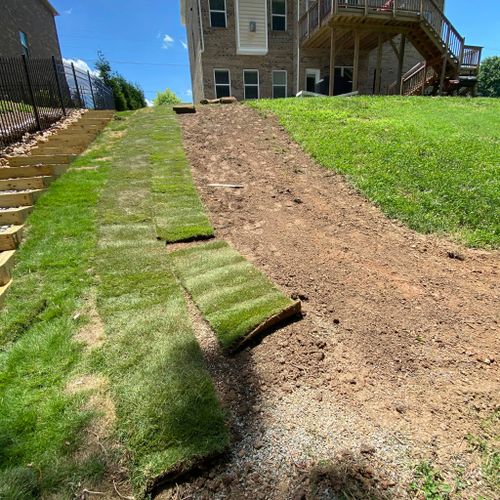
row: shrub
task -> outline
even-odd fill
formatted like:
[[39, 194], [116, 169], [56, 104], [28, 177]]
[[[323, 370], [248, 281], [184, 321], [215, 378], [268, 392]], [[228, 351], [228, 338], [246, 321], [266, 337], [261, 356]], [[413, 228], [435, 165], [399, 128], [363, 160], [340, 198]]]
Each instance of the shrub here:
[[479, 94], [485, 97], [500, 97], [500, 56], [493, 56], [485, 59], [481, 65], [479, 77]]
[[162, 92], [158, 92], [156, 96], [153, 101], [155, 106], [170, 105], [177, 104], [181, 102], [177, 95], [171, 90], [168, 88]]

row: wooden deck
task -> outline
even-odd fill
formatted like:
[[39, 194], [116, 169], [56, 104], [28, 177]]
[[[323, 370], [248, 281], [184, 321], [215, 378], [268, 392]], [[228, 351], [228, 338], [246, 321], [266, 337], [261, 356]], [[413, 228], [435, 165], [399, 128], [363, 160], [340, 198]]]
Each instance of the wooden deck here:
[[[301, 46], [305, 48], [330, 48], [331, 56], [330, 62], [333, 68], [336, 54], [342, 49], [352, 49], [354, 53], [354, 66], [353, 90], [357, 90], [357, 76], [360, 50], [373, 50], [382, 46], [385, 42], [390, 41], [399, 60], [398, 86], [400, 91], [404, 91], [404, 85], [400, 85], [403, 75], [401, 73], [406, 39], [421, 53], [424, 60], [423, 65], [432, 67], [438, 76], [443, 90], [445, 78], [457, 78], [464, 69], [471, 75], [477, 74], [480, 65], [481, 47], [465, 45], [465, 40], [459, 33], [433, 0], [316, 0], [299, 21], [299, 33]], [[398, 35], [402, 35], [402, 41], [399, 47], [394, 46], [393, 38]], [[427, 82], [427, 73], [423, 70], [421, 83]], [[332, 83], [329, 95], [333, 95]]]

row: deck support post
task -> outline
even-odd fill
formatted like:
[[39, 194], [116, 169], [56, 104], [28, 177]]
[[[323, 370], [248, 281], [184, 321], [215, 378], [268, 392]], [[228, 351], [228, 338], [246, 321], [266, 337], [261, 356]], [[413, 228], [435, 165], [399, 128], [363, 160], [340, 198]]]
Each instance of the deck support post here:
[[403, 72], [404, 60], [406, 41], [406, 35], [402, 33], [401, 37], [398, 58], [398, 66], [397, 81], [399, 84], [399, 95], [402, 95], [403, 88], [403, 84], [402, 80]]
[[377, 57], [376, 65], [375, 88], [375, 94], [380, 96], [381, 92], [381, 74], [382, 52], [383, 46], [382, 39], [382, 35], [381, 32], [378, 36]]
[[439, 93], [442, 96], [444, 92], [444, 86], [447, 66], [448, 60], [448, 54], [450, 35], [450, 31], [448, 28], [448, 30], [445, 47], [445, 52], [443, 56], [443, 65], [440, 78]]
[[360, 42], [360, 35], [359, 31], [354, 31], [354, 46], [353, 69], [353, 75], [352, 90], [353, 92], [358, 91], [359, 81], [359, 64]]
[[334, 29], [332, 26], [330, 29], [330, 56], [329, 79], [329, 97], [334, 95], [335, 62], [336, 50], [336, 42]]

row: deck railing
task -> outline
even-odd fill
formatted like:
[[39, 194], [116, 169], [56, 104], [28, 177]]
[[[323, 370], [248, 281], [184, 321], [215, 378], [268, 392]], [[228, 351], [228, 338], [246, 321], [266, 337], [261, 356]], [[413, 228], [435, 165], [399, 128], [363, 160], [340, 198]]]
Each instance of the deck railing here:
[[[437, 40], [436, 41], [443, 46], [446, 56], [454, 59], [455, 63], [459, 64], [465, 56], [465, 46], [463, 38], [433, 0], [316, 0], [299, 20], [299, 33], [302, 40], [312, 35], [330, 16], [353, 12], [362, 13], [366, 16], [374, 15], [379, 16], [385, 15], [395, 17], [401, 15], [406, 17], [413, 16], [421, 20], [423, 24]], [[477, 65], [480, 61], [472, 50], [467, 55], [468, 61]]]
[[471, 69], [475, 69], [479, 68], [481, 60], [482, 47], [476, 46], [471, 46], [465, 45], [464, 48], [462, 60], [461, 64], [463, 68]]

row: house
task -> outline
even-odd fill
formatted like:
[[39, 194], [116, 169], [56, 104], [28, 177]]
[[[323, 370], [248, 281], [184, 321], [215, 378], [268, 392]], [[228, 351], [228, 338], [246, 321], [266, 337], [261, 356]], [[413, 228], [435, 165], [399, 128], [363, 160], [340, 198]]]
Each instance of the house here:
[[481, 55], [481, 47], [468, 46], [444, 14], [444, 0], [181, 0], [181, 16], [187, 32], [194, 103], [202, 99], [232, 95], [239, 99], [283, 97], [292, 96], [303, 90], [328, 95], [335, 95], [356, 91], [362, 94], [411, 94], [474, 92]]
[[0, 57], [17, 57], [24, 55], [33, 58], [49, 58], [53, 56], [60, 60], [61, 53], [55, 21], [55, 17], [58, 13], [48, 0], [1, 0], [0, 11]]

